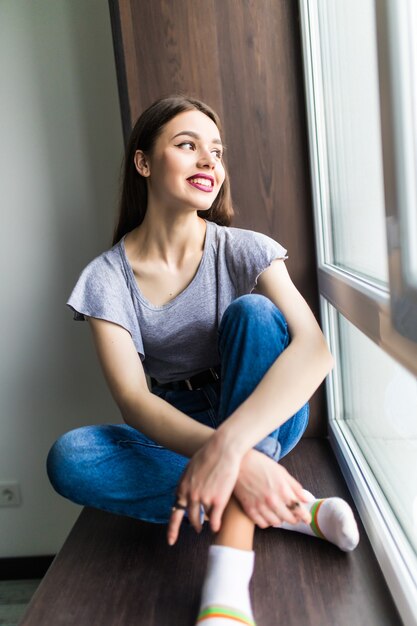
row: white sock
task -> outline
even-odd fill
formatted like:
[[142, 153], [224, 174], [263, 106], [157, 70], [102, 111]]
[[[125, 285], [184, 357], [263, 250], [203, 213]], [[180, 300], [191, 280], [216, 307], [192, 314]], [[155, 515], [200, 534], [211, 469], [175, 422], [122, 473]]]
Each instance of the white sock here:
[[279, 528], [296, 531], [325, 539], [335, 544], [343, 551], [351, 551], [358, 545], [359, 539], [359, 534], [357, 525], [351, 508], [346, 501], [338, 497], [334, 497], [321, 499], [317, 499], [305, 489], [304, 492], [309, 499], [308, 504], [303, 504], [311, 513], [312, 517], [312, 521], [310, 525], [301, 522], [295, 525], [284, 522]]
[[208, 562], [205, 580], [203, 587], [200, 609], [196, 624], [206, 626], [238, 626], [238, 624], [246, 626], [255, 626], [251, 605], [249, 591], [249, 583], [253, 572], [254, 562], [254, 552], [218, 545], [212, 545], [209, 549]]

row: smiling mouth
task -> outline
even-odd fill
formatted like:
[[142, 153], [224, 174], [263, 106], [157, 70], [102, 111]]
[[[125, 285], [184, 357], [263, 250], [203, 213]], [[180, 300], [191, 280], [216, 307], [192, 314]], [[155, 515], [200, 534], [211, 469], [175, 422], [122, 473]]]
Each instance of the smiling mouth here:
[[187, 182], [192, 186], [202, 191], [207, 192], [211, 192], [213, 189], [214, 184], [211, 180], [206, 178], [194, 177], [195, 178], [191, 178], [187, 179]]

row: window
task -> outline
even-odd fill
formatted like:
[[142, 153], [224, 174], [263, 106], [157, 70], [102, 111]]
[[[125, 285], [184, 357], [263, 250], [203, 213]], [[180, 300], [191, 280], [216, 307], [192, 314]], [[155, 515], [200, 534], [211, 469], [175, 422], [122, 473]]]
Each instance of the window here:
[[383, 120], [383, 144], [387, 227], [391, 292], [391, 306], [394, 325], [401, 334], [417, 342], [417, 199], [417, 182], [416, 178], [417, 164], [417, 68], [416, 64], [417, 8], [415, 0], [405, 0], [395, 3], [384, 0], [377, 3], [376, 15], [378, 24], [379, 39], [378, 43], [379, 57], [380, 92], [381, 111]]
[[417, 3], [407, 0], [396, 3], [386, 0], [354, 0], [335, 2], [331, 0], [300, 0], [303, 48], [318, 260], [318, 269], [323, 327], [336, 361], [336, 366], [327, 383], [330, 415], [329, 426], [330, 439], [404, 623], [414, 625], [417, 621], [417, 141]]

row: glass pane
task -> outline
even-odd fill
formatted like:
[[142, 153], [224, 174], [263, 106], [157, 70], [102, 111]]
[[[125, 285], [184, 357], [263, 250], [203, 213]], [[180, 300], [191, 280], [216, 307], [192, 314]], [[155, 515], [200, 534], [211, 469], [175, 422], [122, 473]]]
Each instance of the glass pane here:
[[403, 77], [403, 84], [404, 97], [407, 101], [408, 115], [404, 112], [403, 116], [406, 121], [406, 133], [408, 141], [405, 142], [405, 155], [407, 179], [406, 200], [402, 207], [404, 214], [400, 217], [405, 222], [402, 235], [405, 239], [405, 258], [407, 283], [417, 288], [417, 182], [416, 177], [417, 155], [417, 3], [413, 0], [409, 0], [406, 6], [405, 17], [406, 25], [403, 27], [408, 27], [407, 38], [407, 52], [408, 70]]
[[340, 314], [338, 313], [341, 361], [339, 365], [342, 379], [343, 395], [343, 419], [350, 429], [399, 522], [417, 553], [417, 378], [397, 363]]
[[322, 68], [322, 85], [328, 168], [329, 202], [331, 216], [333, 247], [333, 258], [330, 262], [383, 284], [388, 283], [387, 253], [380, 121], [374, 4], [373, 0], [350, 0], [346, 2], [335, 2], [331, 0], [320, 0], [318, 14], [321, 62]]

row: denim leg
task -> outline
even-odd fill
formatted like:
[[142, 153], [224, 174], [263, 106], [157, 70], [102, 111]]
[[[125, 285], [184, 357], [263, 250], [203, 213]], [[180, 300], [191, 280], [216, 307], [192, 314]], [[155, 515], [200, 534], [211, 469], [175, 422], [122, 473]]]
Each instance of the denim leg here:
[[[286, 320], [280, 310], [267, 298], [261, 295], [252, 294], [242, 296], [232, 302], [224, 313], [219, 330], [219, 350], [221, 358], [221, 394], [218, 416], [220, 424], [251, 394], [270, 367], [288, 345], [290, 341]], [[309, 406], [307, 402], [299, 411], [259, 443], [255, 447], [277, 461], [289, 452], [298, 442], [307, 426], [309, 414]]]
[[160, 446], [133, 428], [121, 424], [117, 425], [87, 426], [76, 429], [65, 434], [56, 441], [49, 453], [47, 461], [47, 470], [50, 481], [58, 493], [77, 503], [151, 522], [165, 523], [169, 520], [171, 507], [175, 499], [175, 489], [189, 459]]
[[[51, 448], [47, 460], [47, 470], [50, 481], [57, 492], [76, 503], [156, 523], [165, 523], [169, 520], [177, 486], [189, 459], [159, 445], [135, 429], [125, 424], [86, 426], [71, 431], [60, 437]], [[192, 390], [171, 391], [158, 386], [153, 388], [153, 393], [176, 407], [199, 422], [214, 428], [216, 424], [216, 414], [204, 390]]]
[[[161, 447], [132, 427], [121, 425], [88, 426], [71, 431], [58, 439], [48, 455], [47, 469], [50, 480], [57, 492], [74, 502], [151, 522], [166, 523], [169, 519], [177, 485], [189, 459]], [[253, 391], [268, 369], [289, 343], [287, 324], [282, 314], [268, 298], [256, 295], [248, 295], [237, 299], [226, 309], [219, 330], [219, 350], [221, 358], [221, 381], [207, 384], [203, 389], [192, 391], [168, 391], [156, 387], [155, 393], [184, 412], [202, 423], [215, 427], [230, 415]], [[286, 454], [296, 445], [307, 425], [309, 408], [307, 404], [255, 447], [277, 460]]]

